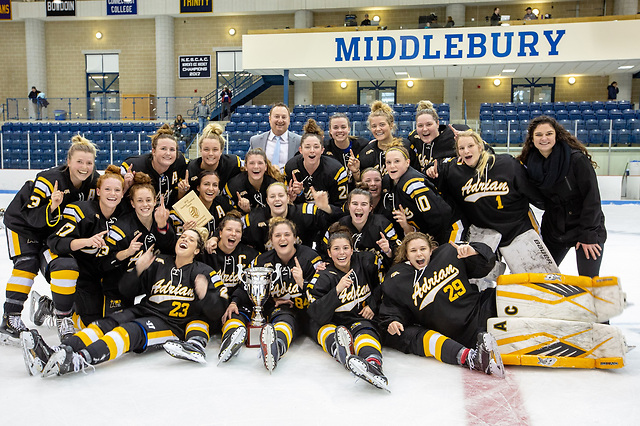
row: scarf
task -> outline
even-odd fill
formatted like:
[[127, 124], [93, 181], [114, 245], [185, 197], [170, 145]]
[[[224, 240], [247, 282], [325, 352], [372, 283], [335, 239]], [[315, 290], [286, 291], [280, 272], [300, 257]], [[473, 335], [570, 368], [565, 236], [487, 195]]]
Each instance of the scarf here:
[[569, 145], [563, 142], [557, 141], [556, 145], [554, 146], [550, 155], [546, 158], [536, 149], [532, 149], [529, 157], [526, 162], [527, 171], [530, 178], [536, 186], [542, 189], [550, 189], [566, 177], [569, 168], [571, 152]]

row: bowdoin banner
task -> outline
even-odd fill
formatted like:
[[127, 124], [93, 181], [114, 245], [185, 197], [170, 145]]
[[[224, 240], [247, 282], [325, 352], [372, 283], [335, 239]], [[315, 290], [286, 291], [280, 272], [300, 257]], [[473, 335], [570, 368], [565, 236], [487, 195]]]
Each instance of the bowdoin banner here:
[[[630, 48], [630, 38], [640, 33], [640, 20], [627, 21], [498, 27], [447, 29], [317, 33], [243, 35], [243, 62], [245, 70], [260, 69], [270, 69], [413, 66], [504, 64], [513, 63], [594, 61], [636, 59], [640, 58], [640, 49]], [[287, 46], [290, 55], [272, 55], [272, 46]]]
[[70, 16], [76, 16], [76, 0], [45, 0], [46, 14], [47, 17]]

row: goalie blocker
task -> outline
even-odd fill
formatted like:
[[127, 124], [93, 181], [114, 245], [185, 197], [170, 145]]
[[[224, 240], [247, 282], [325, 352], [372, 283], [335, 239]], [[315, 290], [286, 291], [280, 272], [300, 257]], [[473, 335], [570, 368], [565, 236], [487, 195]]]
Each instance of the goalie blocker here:
[[490, 318], [487, 322], [487, 329], [496, 339], [504, 365], [523, 365], [549, 367], [614, 369], [624, 367], [624, 357], [628, 349], [623, 334], [615, 327], [610, 325], [537, 318]]

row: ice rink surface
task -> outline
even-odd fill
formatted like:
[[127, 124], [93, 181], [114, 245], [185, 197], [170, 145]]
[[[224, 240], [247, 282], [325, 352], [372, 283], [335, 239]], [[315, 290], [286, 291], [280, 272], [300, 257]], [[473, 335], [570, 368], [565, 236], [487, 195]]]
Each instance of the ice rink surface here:
[[[166, 424], [301, 425], [348, 424], [371, 425], [435, 424], [446, 425], [631, 425], [640, 422], [640, 348], [627, 353], [625, 368], [617, 370], [583, 370], [507, 367], [505, 381], [428, 359], [384, 348], [384, 368], [392, 393], [384, 392], [354, 378], [310, 339], [306, 337], [296, 340], [271, 376], [263, 366], [257, 349], [244, 348], [228, 363], [216, 366], [220, 336], [213, 336], [207, 348], [208, 364], [202, 365], [174, 359], [162, 351], [125, 355], [117, 360], [96, 366], [96, 371], [44, 379], [27, 375], [20, 348], [0, 346], [0, 405], [3, 425], [162, 425]], [[619, 276], [631, 306], [610, 322], [622, 329], [629, 345], [640, 346], [640, 205], [609, 205], [603, 205], [608, 233], [601, 274]], [[4, 281], [9, 277], [12, 266], [7, 254], [6, 238], [0, 244], [0, 275]], [[561, 266], [563, 274], [576, 274], [575, 260], [571, 251]], [[40, 331], [50, 345], [58, 344], [56, 330], [40, 327]], [[42, 294], [50, 294], [47, 283], [39, 275], [33, 288]], [[6, 207], [12, 196], [0, 195], [0, 207]], [[3, 284], [0, 301], [5, 301]], [[27, 307], [22, 316], [28, 318]]]

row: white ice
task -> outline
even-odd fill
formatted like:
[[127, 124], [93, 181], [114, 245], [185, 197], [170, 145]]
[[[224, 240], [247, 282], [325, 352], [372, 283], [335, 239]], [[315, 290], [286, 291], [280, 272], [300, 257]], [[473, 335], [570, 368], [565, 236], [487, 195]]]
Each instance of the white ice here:
[[[638, 424], [640, 413], [638, 398], [640, 391], [640, 349], [632, 351], [626, 356], [626, 366], [618, 370], [584, 370], [507, 367], [504, 381], [429, 359], [384, 349], [384, 367], [392, 392], [387, 393], [355, 379], [309, 338], [297, 339], [271, 376], [264, 368], [256, 349], [243, 348], [238, 356], [225, 364], [215, 366], [221, 337], [214, 335], [207, 348], [208, 364], [202, 365], [174, 359], [161, 351], [140, 354], [127, 354], [119, 359], [96, 366], [95, 372], [43, 379], [29, 376], [24, 366], [21, 349], [0, 345], [0, 424], [22, 424], [64, 425], [227, 424], [255, 425], [262, 424], [301, 425], [348, 424], [375, 425], [379, 424], [504, 425], [530, 424], [535, 425], [577, 424], [584, 425], [619, 425]], [[640, 287], [636, 276], [640, 262], [640, 205], [604, 205], [608, 233], [600, 275], [618, 275], [631, 304], [622, 315], [610, 321], [622, 329], [629, 345], [640, 346]], [[9, 277], [12, 265], [6, 254], [6, 240], [1, 238], [0, 275], [3, 280]], [[560, 267], [564, 274], [576, 274], [575, 261], [571, 252]], [[57, 344], [57, 336], [53, 329], [39, 327], [47, 343]], [[33, 288], [42, 294], [51, 293], [40, 275]], [[1, 195], [0, 207], [5, 207], [12, 196]], [[2, 288], [0, 302], [5, 300]], [[26, 307], [22, 317], [28, 317]]]

